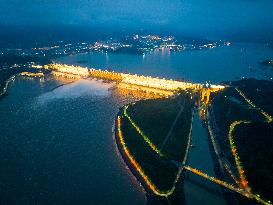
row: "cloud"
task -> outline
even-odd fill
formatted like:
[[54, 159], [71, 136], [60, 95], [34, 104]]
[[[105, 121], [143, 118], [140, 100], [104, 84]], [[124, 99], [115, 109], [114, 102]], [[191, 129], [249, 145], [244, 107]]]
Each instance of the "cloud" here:
[[188, 31], [205, 33], [220, 32], [231, 32], [243, 30], [262, 30], [269, 33], [273, 27], [273, 4], [271, 0], [262, 0], [258, 1], [252, 0], [209, 0], [174, 0], [170, 1], [162, 0], [71, 0], [0, 0], [0, 24], [9, 25], [55, 25], [53, 24], [93, 26], [123, 28], [151, 28], [156, 27], [169, 28], [181, 31]]

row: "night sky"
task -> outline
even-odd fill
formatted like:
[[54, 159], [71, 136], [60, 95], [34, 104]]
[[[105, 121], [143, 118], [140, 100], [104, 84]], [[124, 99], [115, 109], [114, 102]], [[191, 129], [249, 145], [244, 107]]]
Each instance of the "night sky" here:
[[189, 34], [197, 34], [202, 37], [217, 38], [228, 36], [244, 35], [248, 34], [254, 38], [259, 37], [271, 38], [273, 31], [273, 0], [173, 0], [94, 0], [0, 0], [0, 25], [24, 25], [40, 25], [54, 26], [59, 25], [79, 26], [126, 29], [145, 29], [152, 28], [179, 32]]

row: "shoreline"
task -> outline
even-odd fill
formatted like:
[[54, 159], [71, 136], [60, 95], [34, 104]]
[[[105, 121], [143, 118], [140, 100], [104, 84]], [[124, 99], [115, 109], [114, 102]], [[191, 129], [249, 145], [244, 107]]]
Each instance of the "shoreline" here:
[[122, 107], [121, 107], [116, 115], [115, 120], [114, 137], [117, 148], [121, 157], [128, 168], [137, 181], [138, 182], [142, 185], [141, 186], [145, 192], [147, 203], [147, 205], [149, 201], [155, 202], [159, 205], [168, 204], [168, 200], [166, 197], [158, 196], [151, 190], [142, 177], [139, 173], [133, 166], [130, 161], [130, 160], [126, 155], [124, 149], [123, 149], [119, 139], [118, 140], [117, 131], [118, 133], [117, 124], [117, 119], [121, 112]]
[[22, 67], [24, 68], [13, 69], [11, 68], [5, 70], [9, 71], [10, 70], [9, 76], [7, 79], [3, 80], [3, 82], [0, 87], [0, 100], [4, 98], [8, 93], [10, 83], [16, 79], [16, 77], [20, 76], [35, 77], [42, 77], [46, 74], [43, 72], [42, 73], [40, 69], [34, 69], [26, 67]]
[[[121, 157], [126, 166], [130, 172], [134, 177], [134, 178], [141, 186], [145, 192], [147, 201], [147, 204], [157, 205], [161, 205], [178, 204], [186, 204], [184, 189], [185, 170], [182, 168], [178, 168], [178, 171], [176, 175], [176, 178], [173, 185], [173, 189], [174, 189], [170, 195], [162, 196], [156, 194], [154, 190], [147, 183], [143, 177], [139, 172], [133, 165], [131, 161], [127, 155], [129, 154], [124, 149], [124, 148], [120, 139], [118, 135], [118, 118], [122, 116], [122, 111], [123, 107], [120, 107], [118, 113], [116, 114], [115, 121], [113, 126], [114, 130], [113, 129], [114, 136], [113, 136], [117, 149], [118, 153]], [[190, 148], [191, 138], [191, 132], [190, 130], [189, 137], [187, 142], [187, 146], [188, 150]], [[185, 158], [187, 162], [188, 155], [186, 154], [187, 156], [184, 157], [183, 163], [185, 163], [186, 165]], [[193, 110], [191, 115], [191, 119], [193, 119], [194, 110]], [[192, 127], [192, 122], [191, 125]]]
[[14, 81], [18, 74], [14, 74], [16, 75], [13, 75], [6, 80], [4, 81], [4, 85], [2, 90], [0, 94], [0, 100], [4, 98], [8, 93], [8, 88], [9, 90], [10, 83]]
[[131, 172], [131, 168], [128, 165], [124, 159], [125, 155], [124, 157], [120, 150], [121, 149], [123, 148], [119, 147], [121, 145], [118, 143], [118, 139], [116, 137], [116, 120], [118, 115], [116, 115], [113, 121], [112, 126], [112, 135], [113, 145], [116, 152], [121, 163], [125, 168], [128, 173], [129, 176], [132, 177], [133, 183], [136, 183], [139, 187], [139, 188], [145, 195], [145, 197], [147, 193], [146, 190], [142, 184], [135, 175]]
[[[230, 177], [227, 173], [222, 171], [221, 168], [218, 157], [214, 149], [213, 144], [209, 130], [209, 124], [211, 124], [211, 122], [207, 117], [206, 120], [205, 120], [207, 124], [206, 126], [208, 137], [209, 147], [210, 151], [213, 161], [214, 167], [214, 171], [217, 177], [218, 178], [224, 181], [228, 178], [229, 180], [230, 178]], [[232, 204], [237, 203], [242, 204], [246, 203], [252, 205], [252, 204], [255, 205], [256, 204], [254, 200], [250, 200], [246, 198], [235, 192], [229, 190], [221, 186], [220, 187], [221, 192], [223, 196], [223, 197], [227, 203], [228, 204]], [[214, 126], [210, 126], [211, 130], [214, 134], [217, 139], [218, 137], [218, 135], [214, 133], [217, 133]], [[207, 111], [210, 117], [212, 111], [212, 107], [208, 107]]]

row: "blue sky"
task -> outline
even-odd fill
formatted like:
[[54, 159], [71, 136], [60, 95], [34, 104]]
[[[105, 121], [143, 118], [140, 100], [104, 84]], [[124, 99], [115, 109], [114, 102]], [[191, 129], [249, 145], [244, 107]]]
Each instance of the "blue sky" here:
[[212, 36], [219, 33], [249, 31], [249, 32], [266, 33], [272, 35], [273, 25], [273, 0], [130, 0], [35, 0], [0, 0], [0, 25], [69, 25], [92, 26], [140, 29], [141, 28], [160, 28], [191, 33], [199, 33], [205, 36]]

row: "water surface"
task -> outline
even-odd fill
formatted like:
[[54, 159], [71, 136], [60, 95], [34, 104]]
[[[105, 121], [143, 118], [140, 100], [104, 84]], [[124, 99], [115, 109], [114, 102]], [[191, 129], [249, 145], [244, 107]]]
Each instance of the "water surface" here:
[[[139, 184], [130, 173], [121, 159], [114, 143], [112, 129], [113, 122], [119, 107], [136, 98], [111, 89], [113, 85], [91, 80], [82, 80], [58, 87], [64, 81], [47, 78], [39, 80], [19, 77], [12, 85], [8, 96], [0, 101], [0, 165], [0, 204], [104, 204], [145, 204], [145, 194]], [[171, 53], [167, 50], [163, 51], [157, 51], [144, 55], [140, 55], [96, 53], [82, 54], [60, 58], [56, 61], [75, 65], [79, 61], [89, 61], [82, 66], [106, 69], [111, 68], [118, 71], [127, 71], [140, 74], [183, 79], [199, 82], [211, 81], [216, 82], [244, 77], [254, 77], [268, 79], [273, 78], [272, 69], [258, 65], [259, 61], [273, 57], [273, 50], [265, 45], [251, 44], [236, 44], [232, 46], [206, 50]], [[186, 204], [225, 204], [219, 186], [188, 173], [184, 184]], [[207, 134], [199, 118], [195, 115], [193, 127], [193, 143], [197, 146], [189, 151], [189, 164], [215, 177], [213, 169], [213, 161], [209, 149]]]
[[145, 204], [145, 194], [140, 185], [131, 175], [117, 152], [112, 135], [112, 125], [119, 106], [131, 100], [130, 98], [107, 89], [113, 85], [89, 80], [83, 80], [53, 89], [63, 82], [50, 79], [42, 81], [19, 77], [12, 85], [8, 96], [0, 101], [0, 141], [1, 145], [0, 152], [0, 204], [46, 204], [100, 204], [104, 205], [113, 204]]
[[[192, 132], [192, 143], [193, 147], [189, 151], [188, 162], [189, 166], [196, 168], [201, 171], [209, 175], [217, 178], [217, 177], [214, 171], [214, 165], [209, 146], [208, 133], [206, 129], [202, 125], [201, 119], [199, 117], [197, 112], [196, 112], [193, 119]], [[185, 197], [187, 205], [195, 205], [199, 204], [208, 205], [226, 205], [226, 201], [223, 198], [223, 194], [222, 194], [220, 186], [192, 173], [187, 172], [185, 178], [184, 185]]]
[[110, 68], [117, 71], [125, 71], [133, 73], [156, 76], [177, 79], [184, 79], [196, 82], [203, 82], [207, 81], [216, 82], [220, 82], [226, 80], [232, 80], [244, 77], [251, 77], [269, 79], [273, 77], [273, 69], [259, 65], [259, 62], [265, 59], [273, 59], [273, 49], [266, 45], [262, 44], [234, 44], [231, 46], [225, 46], [212, 49], [208, 49], [177, 52], [171, 52], [167, 50], [161, 51], [156, 51], [143, 55], [119, 54], [96, 52], [64, 57], [56, 60], [63, 63], [75, 64], [79, 61], [88, 61], [87, 63], [79, 64], [79, 65], [96, 68], [106, 69]]

